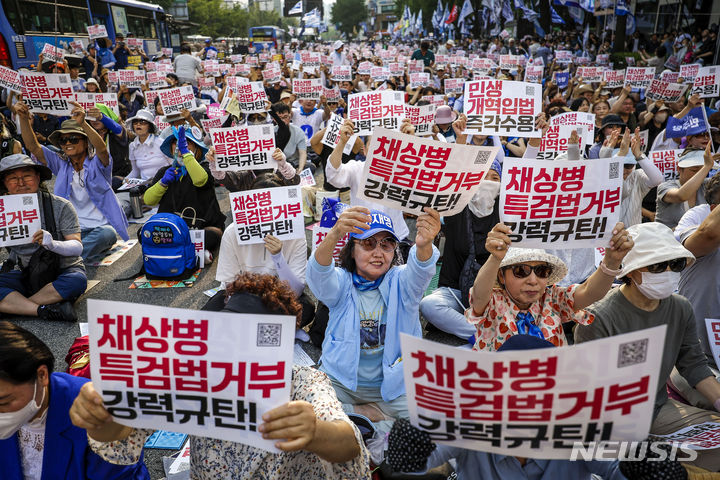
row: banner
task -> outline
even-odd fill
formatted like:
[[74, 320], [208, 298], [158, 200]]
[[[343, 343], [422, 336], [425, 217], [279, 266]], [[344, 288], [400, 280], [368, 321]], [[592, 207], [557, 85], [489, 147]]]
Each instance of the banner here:
[[528, 65], [525, 70], [524, 81], [527, 83], [541, 83], [543, 78], [544, 72], [544, 67], [541, 65]]
[[43, 57], [43, 61], [50, 61], [54, 63], [60, 62], [61, 64], [65, 54], [65, 50], [62, 48], [57, 48], [51, 44], [45, 43], [42, 50], [41, 54]]
[[[659, 435], [649, 434], [650, 441], [667, 442], [671, 442], [681, 444], [683, 448], [695, 450], [707, 450], [720, 448], [720, 424], [716, 422], [707, 422], [689, 426], [667, 435]], [[683, 461], [679, 457], [678, 461]]]
[[93, 25], [91, 26], [87, 26], [87, 30], [88, 34], [90, 40], [94, 40], [100, 38], [104, 38], [108, 37], [107, 31], [105, 25]]
[[265, 70], [263, 70], [262, 74], [265, 81], [271, 84], [279, 83], [282, 79], [282, 76], [280, 66], [274, 63], [271, 63], [266, 66]]
[[142, 70], [117, 70], [118, 80], [119, 85], [125, 85], [129, 88], [141, 88], [145, 81], [145, 72]]
[[240, 111], [247, 114], [252, 113], [262, 113], [267, 111], [266, 108], [268, 101], [263, 82], [258, 81], [256, 82], [250, 82], [239, 85], [238, 84], [235, 92], [237, 101], [239, 105]]
[[605, 70], [603, 73], [603, 80], [606, 84], [605, 88], [610, 89], [621, 87], [625, 86], [625, 69], [621, 70]]
[[629, 67], [626, 69], [624, 86], [628, 86], [634, 88], [646, 88], [650, 86], [655, 76], [655, 67]]
[[430, 74], [423, 72], [419, 72], [415, 73], [410, 73], [410, 88], [426, 87], [430, 85]]
[[315, 100], [319, 102], [323, 89], [322, 79], [319, 78], [315, 79], [294, 79], [292, 84], [293, 92], [297, 96], [297, 100]]
[[68, 103], [75, 100], [75, 96], [72, 87], [71, 80], [69, 74], [48, 74], [32, 72], [22, 72], [21, 74], [23, 99], [28, 106], [30, 111], [36, 113], [44, 113], [59, 116], [70, 116], [73, 106]]
[[415, 128], [415, 136], [428, 136], [432, 135], [432, 128], [435, 122], [435, 112], [437, 107], [434, 103], [429, 105], [417, 106], [405, 105], [405, 118], [409, 119], [411, 123]]
[[374, 127], [382, 127], [395, 130], [399, 130], [404, 114], [404, 92], [387, 90], [379, 92], [371, 91], [348, 95], [348, 118], [354, 122], [355, 132], [362, 136], [372, 134]]
[[576, 77], [581, 77], [584, 83], [602, 82], [603, 78], [604, 67], [594, 66], [587, 66], [583, 67], [578, 67], [576, 73]]
[[578, 141], [580, 152], [582, 152], [584, 147], [584, 127], [573, 125], [557, 125], [555, 126], [550, 126], [542, 138], [537, 157], [538, 160], [553, 160], [561, 153], [567, 152], [570, 137], [572, 132], [579, 130]]
[[684, 64], [680, 66], [678, 77], [683, 79], [682, 83], [691, 85], [694, 83], [695, 79], [699, 72], [701, 65], [696, 63], [694, 64]]
[[542, 160], [506, 158], [503, 164], [500, 199], [500, 220], [511, 228], [510, 237], [514, 246], [525, 248], [593, 248], [607, 245], [612, 236], [612, 230], [619, 219], [623, 166], [618, 158], [597, 159], [592, 161], [559, 161], [549, 162]]
[[75, 101], [81, 105], [86, 111], [95, 106], [95, 104], [101, 103], [113, 111], [119, 118], [120, 115], [117, 94], [115, 93], [97, 93], [75, 92]]
[[277, 163], [271, 156], [276, 147], [273, 126], [269, 125], [249, 125], [245, 127], [234, 127], [213, 129], [209, 131], [213, 146], [215, 147], [216, 167], [218, 171], [236, 171], [273, 168], [277, 168]]
[[274, 446], [275, 440], [265, 440], [257, 429], [264, 413], [289, 401], [291, 391], [295, 318], [291, 316], [206, 312], [151, 305], [88, 299], [88, 315], [91, 377], [95, 388], [101, 395], [105, 407], [118, 423], [137, 428], [160, 429], [241, 443], [273, 452], [279, 452]]
[[41, 221], [39, 216], [38, 195], [34, 193], [32, 194], [26, 194], [6, 195], [0, 196], [0, 247], [31, 244], [33, 236], [37, 231], [42, 229]]
[[672, 149], [670, 150], [655, 150], [650, 152], [649, 156], [655, 165], [664, 175], [664, 181], [674, 180], [678, 178], [677, 163], [678, 158], [684, 150], [680, 149]]
[[379, 128], [374, 133], [369, 147], [361, 182], [362, 187], [359, 197], [415, 215], [421, 215], [425, 206], [433, 208], [443, 215], [453, 215], [462, 211], [472, 198], [478, 185], [495, 159], [500, 147], [482, 147], [452, 143], [445, 143]]
[[282, 241], [292, 239], [305, 238], [304, 225], [304, 218], [302, 212], [302, 205], [301, 186], [294, 186], [270, 188], [229, 193], [231, 212], [236, 229], [238, 245], [264, 243], [265, 236], [272, 235]]
[[666, 103], [675, 102], [679, 101], [684, 94], [688, 87], [688, 85], [675, 83], [669, 83], [654, 79], [644, 95], [649, 99], [655, 101], [662, 100]]
[[531, 138], [541, 138], [542, 132], [534, 128], [535, 117], [541, 112], [542, 106], [541, 94], [542, 90], [540, 85], [522, 82], [494, 80], [478, 80], [465, 83], [463, 111], [467, 117], [467, 125], [465, 133], [488, 135], [515, 136]]
[[690, 91], [690, 95], [699, 94], [700, 98], [710, 98], [720, 96], [720, 80], [718, 77], [718, 66], [710, 66], [708, 67], [702, 67], [699, 71], [697, 75]]
[[495, 352], [465, 350], [404, 334], [400, 335], [403, 368], [410, 420], [413, 425], [428, 432], [433, 441], [455, 447], [511, 456], [546, 459], [569, 459], [575, 442], [626, 441], [643, 441], [650, 429], [666, 328], [666, 325], [561, 348]]
[[5, 88], [18, 93], [22, 92], [22, 81], [19, 73], [18, 72], [2, 66], [0, 66], [0, 87]]
[[187, 85], [182, 87], [160, 90], [157, 91], [163, 112], [165, 116], [174, 114], [178, 114], [184, 109], [190, 110], [195, 108], [195, 98], [192, 86]]

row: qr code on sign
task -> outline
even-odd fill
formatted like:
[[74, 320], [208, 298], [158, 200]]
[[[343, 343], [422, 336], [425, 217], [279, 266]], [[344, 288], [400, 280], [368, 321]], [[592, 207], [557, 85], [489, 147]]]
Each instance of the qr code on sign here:
[[288, 190], [288, 198], [297, 198], [298, 192], [299, 191], [295, 188]]
[[647, 339], [643, 339], [635, 341], [621, 344], [619, 347], [618, 358], [617, 364], [618, 368], [644, 363], [647, 358], [647, 352], [649, 340]]
[[23, 196], [22, 200], [23, 206], [26, 206], [33, 205], [33, 197], [31, 196]]
[[276, 347], [281, 345], [281, 338], [282, 324], [277, 324], [259, 323], [257, 330], [257, 347]]
[[617, 179], [619, 176], [619, 162], [614, 162], [609, 164], [609, 179]]
[[533, 86], [526, 86], [526, 95], [529, 96], [533, 96], [535, 93], [535, 87]]
[[484, 151], [479, 151], [474, 162], [475, 165], [484, 165], [487, 163], [490, 156], [490, 152]]

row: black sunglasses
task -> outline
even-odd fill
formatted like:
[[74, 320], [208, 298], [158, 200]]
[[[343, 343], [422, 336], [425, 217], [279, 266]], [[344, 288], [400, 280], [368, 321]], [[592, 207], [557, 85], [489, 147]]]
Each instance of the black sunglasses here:
[[79, 143], [81, 139], [81, 137], [77, 136], [70, 136], [66, 137], [61, 137], [58, 142], [62, 145], [69, 143], [74, 145]]
[[516, 264], [508, 267], [516, 278], [525, 278], [529, 276], [533, 271], [538, 278], [546, 279], [550, 277], [554, 270], [553, 266], [546, 264], [532, 266], [525, 264]]
[[687, 258], [683, 257], [683, 258], [674, 259], [674, 260], [665, 261], [650, 265], [646, 267], [650, 273], [661, 273], [667, 270], [668, 266], [672, 272], [680, 272], [686, 268], [687, 264]]

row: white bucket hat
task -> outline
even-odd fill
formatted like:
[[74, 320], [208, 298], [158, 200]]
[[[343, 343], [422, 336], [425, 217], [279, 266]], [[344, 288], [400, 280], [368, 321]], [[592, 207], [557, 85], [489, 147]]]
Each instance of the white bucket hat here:
[[333, 47], [333, 51], [335, 51], [343, 47], [344, 45], [344, 43], [340, 40], [336, 40], [333, 44], [332, 49]]
[[142, 109], [137, 111], [136, 115], [130, 118], [125, 122], [126, 128], [132, 130], [132, 122], [136, 120], [142, 120], [151, 123], [150, 133], [156, 134], [157, 127], [154, 122], [155, 120], [155, 115], [151, 112], [145, 109]]
[[676, 240], [671, 229], [663, 224], [656, 222], [649, 222], [631, 226], [626, 229], [634, 242], [634, 246], [625, 256], [622, 268], [618, 277], [622, 277], [635, 270], [660, 262], [681, 258], [688, 258], [688, 266], [695, 262], [695, 256]]
[[546, 252], [541, 249], [531, 249], [511, 247], [506, 254], [499, 268], [509, 267], [513, 265], [536, 261], [546, 263], [553, 266], [553, 272], [547, 280], [549, 285], [554, 284], [560, 281], [567, 275], [568, 269], [564, 262], [559, 258]]
[[679, 157], [677, 165], [680, 168], [689, 168], [704, 165], [704, 150], [692, 150]]

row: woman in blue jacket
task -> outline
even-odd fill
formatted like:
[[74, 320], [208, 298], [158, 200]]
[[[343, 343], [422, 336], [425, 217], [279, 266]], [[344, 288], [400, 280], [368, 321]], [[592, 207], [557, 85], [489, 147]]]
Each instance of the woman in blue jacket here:
[[54, 358], [49, 348], [32, 333], [7, 321], [0, 321], [0, 478], [4, 480], [49, 480], [53, 479], [76, 480], [125, 480], [149, 480], [150, 476], [141, 458], [136, 464], [127, 466], [114, 465], [103, 460], [89, 449], [86, 431], [72, 425], [69, 416], [69, 410], [81, 387], [88, 379], [73, 376], [63, 373], [53, 373]]
[[[436, 270], [435, 266], [439, 253], [432, 243], [440, 229], [439, 213], [429, 207], [417, 220], [417, 235], [406, 265], [399, 265], [398, 240], [393, 229], [392, 220], [382, 212], [357, 206], [346, 209], [310, 258], [306, 271], [307, 283], [316, 297], [329, 307], [329, 319], [322, 347], [321, 370], [328, 374], [345, 411], [361, 413], [378, 423], [379, 430], [388, 431], [393, 418], [408, 418], [400, 344], [400, 332], [419, 337], [422, 333], [419, 317], [419, 303]], [[334, 267], [333, 252], [336, 245], [346, 234], [350, 234], [347, 243], [339, 255], [340, 267]]]

